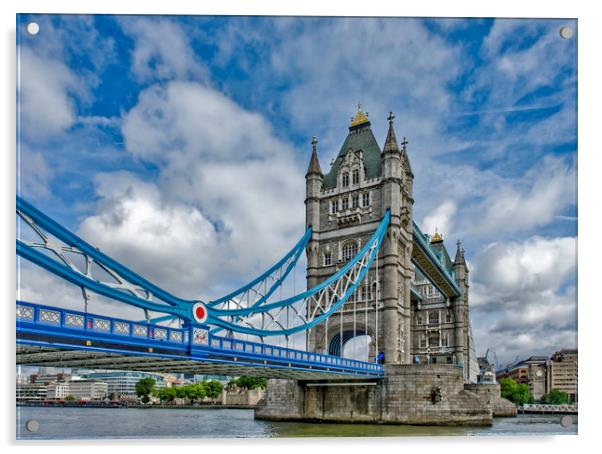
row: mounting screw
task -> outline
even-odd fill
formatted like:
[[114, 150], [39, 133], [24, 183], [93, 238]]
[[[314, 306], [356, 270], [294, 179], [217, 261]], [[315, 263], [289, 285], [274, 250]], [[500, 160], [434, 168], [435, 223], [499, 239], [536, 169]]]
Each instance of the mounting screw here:
[[37, 432], [39, 429], [39, 425], [38, 421], [34, 419], [29, 419], [31, 420], [26, 421], [25, 426], [26, 430], [30, 432]]

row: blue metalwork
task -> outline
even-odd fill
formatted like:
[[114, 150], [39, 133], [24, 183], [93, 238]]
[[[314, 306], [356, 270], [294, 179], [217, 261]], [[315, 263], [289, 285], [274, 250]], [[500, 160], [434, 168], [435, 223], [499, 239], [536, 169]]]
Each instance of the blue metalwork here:
[[[383, 376], [384, 371], [382, 365], [350, 359], [286, 348], [278, 346], [216, 336], [209, 334], [200, 343], [195, 333], [196, 327], [170, 328], [153, 324], [144, 324], [116, 318], [18, 301], [17, 306], [17, 344], [49, 346], [57, 348], [84, 349], [104, 352], [199, 361], [210, 363], [236, 362], [236, 364], [258, 367], [281, 368], [332, 374], [365, 376], [377, 378]], [[87, 341], [88, 345], [82, 345], [82, 341]]]
[[[418, 246], [422, 252], [426, 255], [435, 269], [437, 269], [446, 282], [451, 288], [456, 297], [461, 295], [461, 291], [455, 279], [453, 271], [451, 268], [451, 263], [448, 263], [448, 267], [444, 266], [438, 258], [429, 243], [428, 236], [421, 231], [415, 222], [413, 222], [413, 227], [414, 247]], [[429, 275], [414, 261], [414, 265], [418, 267], [425, 276]], [[432, 282], [443, 295], [447, 294], [434, 282]]]

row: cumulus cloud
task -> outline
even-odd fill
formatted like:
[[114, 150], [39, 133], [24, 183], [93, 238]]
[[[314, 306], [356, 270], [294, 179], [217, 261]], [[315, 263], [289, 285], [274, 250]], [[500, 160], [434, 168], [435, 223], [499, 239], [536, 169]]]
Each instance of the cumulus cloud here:
[[437, 207], [435, 210], [425, 217], [421, 225], [425, 232], [433, 233], [436, 231], [445, 236], [452, 230], [452, 221], [457, 207], [453, 201], [447, 200]]
[[139, 182], [133, 175], [120, 172], [97, 177], [97, 193], [101, 198], [99, 213], [82, 221], [80, 231], [104, 249], [142, 273], [154, 277], [173, 291], [199, 297], [214, 293], [216, 288], [252, 277], [284, 254], [303, 232], [303, 167], [296, 162], [290, 145], [275, 138], [268, 123], [258, 114], [244, 109], [218, 92], [193, 82], [174, 81], [163, 85], [154, 85], [141, 94], [138, 104], [123, 116], [123, 133], [127, 150], [139, 159], [158, 165], [160, 169], [157, 185]]
[[168, 80], [176, 78], [183, 79], [208, 80], [208, 71], [192, 51], [189, 41], [183, 30], [169, 19], [127, 16], [120, 18], [123, 32], [135, 39], [135, 45], [132, 55], [132, 72], [138, 80], [144, 82], [160, 80]]
[[61, 62], [37, 54], [29, 48], [22, 46], [18, 53], [19, 77], [18, 82], [20, 118], [21, 131], [29, 138], [40, 139], [63, 132], [73, 125], [75, 118], [74, 105], [69, 93], [79, 92], [83, 90], [79, 80], [69, 68]]
[[553, 238], [532, 237], [522, 242], [492, 243], [478, 253], [470, 265], [472, 271], [470, 296], [471, 316], [479, 349], [484, 351], [487, 347], [495, 347], [500, 361], [511, 361], [516, 354], [549, 354], [553, 349], [576, 346], [577, 300], [574, 285], [576, 281], [576, 257], [577, 249], [576, 238], [571, 237]]

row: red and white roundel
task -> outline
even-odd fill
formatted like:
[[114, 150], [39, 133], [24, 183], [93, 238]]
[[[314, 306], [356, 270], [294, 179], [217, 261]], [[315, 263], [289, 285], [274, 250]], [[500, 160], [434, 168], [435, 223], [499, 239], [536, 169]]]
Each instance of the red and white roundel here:
[[193, 306], [192, 310], [195, 321], [200, 324], [204, 324], [206, 321], [208, 317], [208, 312], [206, 307], [202, 302], [198, 302], [193, 305]]

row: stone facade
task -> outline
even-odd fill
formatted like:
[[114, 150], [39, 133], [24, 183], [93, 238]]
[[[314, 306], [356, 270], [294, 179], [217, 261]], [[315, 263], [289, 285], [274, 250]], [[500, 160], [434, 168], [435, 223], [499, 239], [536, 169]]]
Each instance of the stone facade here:
[[462, 369], [454, 365], [429, 365], [386, 365], [385, 378], [374, 382], [360, 382], [354, 385], [334, 382], [302, 382], [278, 379], [269, 380], [265, 399], [255, 411], [255, 417], [259, 419], [301, 421], [320, 421], [389, 424], [438, 425], [490, 425], [494, 415], [516, 415], [516, 410], [512, 404], [513, 411], [499, 398], [499, 385], [471, 385], [465, 390]]
[[[371, 338], [368, 361], [374, 361], [379, 352], [384, 354], [384, 364], [410, 364], [414, 362], [452, 363], [465, 368], [464, 381], [470, 381], [467, 364], [470, 353], [468, 302], [468, 271], [461, 248], [452, 263], [442, 241], [432, 242], [433, 249], [438, 248], [462, 292], [462, 296], [452, 301], [446, 300], [437, 290], [433, 299], [419, 293], [427, 286], [418, 287], [412, 262], [413, 234], [412, 214], [413, 200], [413, 174], [410, 166], [405, 137], [399, 148], [393, 125], [393, 115], [389, 115], [389, 129], [382, 151], [377, 143], [366, 115], [360, 110], [353, 120], [344, 143], [328, 174], [323, 174], [317, 157], [317, 139], [312, 140], [312, 155], [306, 177], [306, 224], [313, 229], [312, 237], [307, 247], [307, 288], [312, 288], [335, 273], [367, 243], [388, 208], [391, 214], [389, 227], [378, 256], [356, 294], [346, 303], [340, 312], [332, 315], [326, 322], [316, 326], [308, 335], [308, 348], [312, 351], [341, 355], [341, 332], [344, 343], [354, 335], [367, 335]], [[426, 321], [431, 310], [440, 311], [439, 322], [421, 325], [417, 323], [420, 314]], [[450, 323], [445, 321], [448, 312], [452, 314]], [[421, 343], [421, 336], [425, 337], [425, 342]]]

